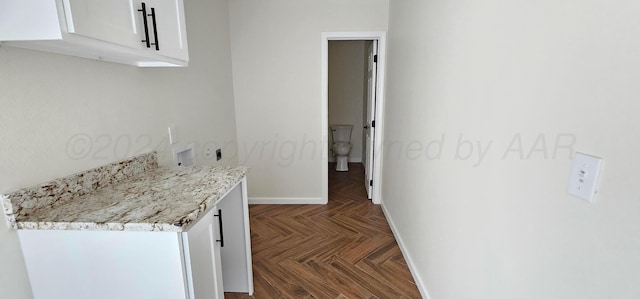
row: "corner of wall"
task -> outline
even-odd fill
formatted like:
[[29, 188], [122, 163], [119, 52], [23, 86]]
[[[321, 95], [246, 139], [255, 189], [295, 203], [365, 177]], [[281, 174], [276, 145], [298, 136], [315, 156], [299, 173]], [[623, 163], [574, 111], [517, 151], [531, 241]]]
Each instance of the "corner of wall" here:
[[391, 229], [400, 249], [405, 260], [408, 266], [413, 278], [420, 293], [424, 299], [430, 299], [426, 286], [424, 282], [417, 269], [417, 267], [413, 261], [413, 259], [405, 245], [404, 241], [399, 233], [394, 221], [388, 208], [387, 207], [383, 198], [380, 198], [380, 204], [384, 215]]

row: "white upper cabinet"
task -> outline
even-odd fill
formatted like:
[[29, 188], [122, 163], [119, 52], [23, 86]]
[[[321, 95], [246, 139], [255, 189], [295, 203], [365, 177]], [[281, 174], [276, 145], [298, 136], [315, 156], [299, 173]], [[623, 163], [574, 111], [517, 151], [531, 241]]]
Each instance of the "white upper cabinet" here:
[[62, 37], [59, 19], [57, 13], [56, 0], [45, 1], [39, 0], [2, 0], [0, 3], [0, 41], [29, 40], [37, 40], [60, 39]]
[[135, 12], [135, 3], [131, 0], [63, 0], [68, 33], [76, 34], [134, 48], [140, 47], [141, 42], [139, 28]]
[[186, 66], [189, 61], [183, 0], [51, 0], [1, 0], [0, 5], [0, 41], [4, 41], [7, 45], [132, 65], [142, 67], [165, 66]]
[[[179, 0], [152, 0], [146, 1], [148, 9], [153, 10], [156, 20], [156, 25], [157, 31], [154, 31], [152, 35], [157, 35], [157, 40], [154, 36], [154, 41], [158, 40], [159, 44], [157, 50], [163, 55], [184, 60], [188, 60], [188, 49], [187, 45], [185, 20], [182, 12], [184, 12], [183, 1]], [[151, 20], [153, 23], [153, 15]], [[149, 14], [153, 13], [149, 11]]]

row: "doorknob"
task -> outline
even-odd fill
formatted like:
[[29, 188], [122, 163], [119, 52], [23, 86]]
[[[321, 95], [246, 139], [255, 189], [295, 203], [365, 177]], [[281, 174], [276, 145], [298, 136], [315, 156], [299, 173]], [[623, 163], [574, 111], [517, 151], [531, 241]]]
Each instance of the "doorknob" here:
[[369, 125], [366, 125], [362, 128], [366, 129], [369, 129]]

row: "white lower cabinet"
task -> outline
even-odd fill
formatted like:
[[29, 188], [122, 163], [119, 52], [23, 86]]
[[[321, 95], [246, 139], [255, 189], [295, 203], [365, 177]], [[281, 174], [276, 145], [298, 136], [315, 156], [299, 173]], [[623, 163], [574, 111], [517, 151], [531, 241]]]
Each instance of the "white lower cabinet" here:
[[[182, 234], [185, 258], [185, 264], [187, 267], [187, 279], [190, 298], [224, 298], [224, 293], [222, 276], [221, 249], [221, 235], [220, 226], [213, 217], [220, 219], [220, 212], [215, 207], [201, 219], [187, 232]], [[217, 297], [212, 296], [214, 293]]]
[[100, 231], [74, 231], [20, 230], [18, 233], [33, 294], [35, 299], [62, 299], [85, 298], [106, 299], [121, 298], [125, 299], [144, 298], [187, 298], [188, 283], [184, 263], [181, 237], [177, 233]]
[[241, 184], [232, 189], [223, 200], [218, 203], [217, 208], [222, 211], [222, 217], [224, 237], [224, 245], [221, 249], [222, 271], [225, 292], [236, 292], [253, 294], [253, 281], [251, 253], [251, 247], [248, 206], [248, 200], [246, 186], [246, 179], [244, 179]]
[[88, 231], [52, 230], [18, 230], [26, 266], [35, 299], [72, 299], [76, 298], [117, 299], [180, 299], [224, 298], [223, 291], [253, 293], [253, 282], [246, 187], [246, 179], [243, 179], [214, 207], [185, 232]]

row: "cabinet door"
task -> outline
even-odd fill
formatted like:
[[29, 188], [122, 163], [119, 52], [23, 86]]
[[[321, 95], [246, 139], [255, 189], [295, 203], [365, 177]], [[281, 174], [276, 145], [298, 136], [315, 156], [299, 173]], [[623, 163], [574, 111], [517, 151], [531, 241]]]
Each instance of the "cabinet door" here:
[[246, 179], [243, 179], [240, 183], [233, 188], [216, 206], [224, 212], [224, 227], [225, 247], [221, 248], [221, 257], [224, 264], [222, 271], [223, 278], [225, 283], [224, 288], [226, 292], [241, 292], [253, 294], [253, 282], [250, 235], [248, 207], [248, 201], [246, 191]]
[[185, 249], [190, 270], [188, 274], [190, 298], [200, 299], [207, 298], [224, 298], [221, 268], [220, 245], [217, 241], [219, 234], [218, 219], [214, 216], [218, 209], [214, 208], [204, 216], [191, 228], [185, 234], [187, 240], [186, 244], [188, 248]]
[[141, 48], [143, 44], [141, 40], [144, 33], [140, 31], [144, 29], [138, 25], [142, 15], [139, 11], [135, 0], [64, 0], [65, 17], [67, 22], [67, 29], [69, 33], [75, 34], [134, 48]]
[[[155, 16], [148, 17], [148, 26], [151, 38], [154, 43], [157, 41], [158, 45], [157, 50], [158, 54], [187, 61], [189, 57], [188, 52], [183, 0], [144, 0], [149, 8], [148, 14], [152, 14], [151, 7]], [[150, 47], [155, 51], [157, 47]]]

